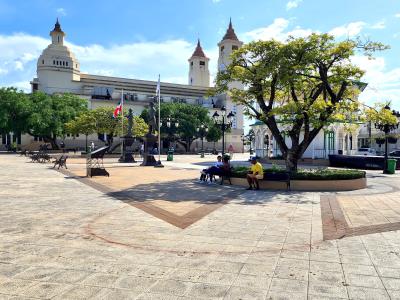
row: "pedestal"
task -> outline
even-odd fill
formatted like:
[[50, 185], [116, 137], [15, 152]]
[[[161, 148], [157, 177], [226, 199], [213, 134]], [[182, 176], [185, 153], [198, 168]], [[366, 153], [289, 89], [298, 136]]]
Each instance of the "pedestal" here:
[[123, 149], [120, 159], [119, 157], [119, 162], [124, 163], [134, 163], [136, 162], [133, 156], [133, 151], [132, 147], [134, 140], [135, 139], [131, 136], [123, 136], [125, 137], [121, 137], [121, 139], [123, 143]]
[[156, 166], [157, 164], [157, 162], [154, 156], [151, 152], [153, 150], [154, 146], [157, 142], [157, 138], [155, 135], [147, 133], [144, 137], [144, 146], [143, 161], [141, 165], [142, 166]]

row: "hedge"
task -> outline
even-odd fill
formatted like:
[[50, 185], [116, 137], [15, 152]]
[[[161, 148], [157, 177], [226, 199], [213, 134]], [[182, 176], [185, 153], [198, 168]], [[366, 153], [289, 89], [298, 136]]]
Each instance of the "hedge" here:
[[[301, 169], [296, 172], [292, 172], [290, 176], [291, 180], [344, 180], [364, 178], [366, 177], [365, 171], [354, 170], [340, 169]], [[232, 169], [232, 177], [242, 178], [246, 178], [249, 168], [241, 166], [237, 166]], [[286, 172], [285, 169], [276, 167], [272, 168], [264, 168], [264, 173], [281, 173]]]

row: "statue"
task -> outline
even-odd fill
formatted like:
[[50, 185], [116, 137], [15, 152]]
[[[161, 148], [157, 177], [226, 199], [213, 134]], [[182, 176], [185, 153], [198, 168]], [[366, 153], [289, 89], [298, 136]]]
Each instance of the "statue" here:
[[150, 102], [149, 113], [149, 132], [150, 134], [154, 134], [155, 132], [157, 127], [156, 112], [154, 105], [154, 101]]
[[129, 108], [128, 113], [128, 115], [126, 116], [128, 120], [128, 129], [127, 136], [130, 137], [132, 136], [133, 120], [133, 113], [131, 108]]

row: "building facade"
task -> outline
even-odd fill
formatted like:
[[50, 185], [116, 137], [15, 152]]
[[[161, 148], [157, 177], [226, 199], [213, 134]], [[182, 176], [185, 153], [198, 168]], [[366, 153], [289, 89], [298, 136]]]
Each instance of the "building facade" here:
[[[37, 77], [31, 81], [32, 92], [41, 91], [48, 94], [61, 93], [71, 93], [88, 100], [89, 110], [102, 106], [116, 107], [122, 95], [124, 99], [124, 109], [132, 108], [135, 115], [139, 115], [144, 108], [148, 107], [149, 103], [155, 99], [157, 81], [112, 77], [80, 73], [79, 61], [68, 47], [64, 45], [65, 35], [58, 20], [50, 33], [51, 42], [37, 60]], [[235, 113], [231, 132], [226, 135], [226, 145], [232, 144], [235, 149], [241, 149], [241, 136], [243, 132], [243, 110], [241, 106], [234, 104], [228, 95], [219, 95], [215, 97], [206, 96], [210, 83], [209, 59], [204, 52], [199, 39], [192, 55], [188, 60], [189, 70], [187, 85], [161, 82], [161, 102], [177, 102], [203, 106], [209, 110], [210, 116], [224, 105], [227, 110]], [[221, 49], [218, 61], [219, 68], [229, 63], [229, 56], [232, 51], [239, 48], [242, 44], [238, 39], [230, 22], [226, 33], [218, 45]], [[85, 142], [83, 137], [66, 137], [64, 141], [67, 147], [83, 146]], [[22, 145], [31, 143], [35, 137], [25, 136], [21, 140]], [[97, 135], [88, 137], [100, 145]], [[221, 141], [216, 146], [218, 150], [222, 148]], [[194, 142], [194, 148], [200, 142]], [[206, 147], [214, 146], [206, 144]]]

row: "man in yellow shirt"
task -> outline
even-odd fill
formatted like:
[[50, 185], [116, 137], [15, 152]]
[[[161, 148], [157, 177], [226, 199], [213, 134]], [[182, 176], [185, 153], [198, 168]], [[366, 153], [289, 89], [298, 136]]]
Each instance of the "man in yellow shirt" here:
[[259, 180], [263, 179], [263, 166], [258, 162], [256, 157], [252, 157], [251, 161], [251, 165], [252, 163], [250, 170], [248, 175], [247, 173], [247, 180], [249, 184], [249, 188], [246, 189], [249, 190], [253, 189], [253, 184], [256, 190], [259, 190]]

